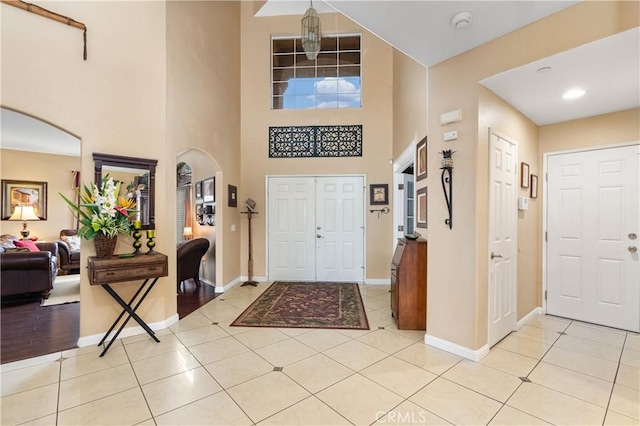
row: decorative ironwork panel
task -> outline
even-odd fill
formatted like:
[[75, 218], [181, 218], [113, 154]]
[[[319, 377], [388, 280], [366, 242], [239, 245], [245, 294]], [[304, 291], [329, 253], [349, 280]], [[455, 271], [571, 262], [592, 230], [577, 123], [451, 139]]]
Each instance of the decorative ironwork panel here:
[[362, 125], [340, 125], [336, 126], [301, 126], [269, 127], [269, 158], [331, 157], [362, 157]]

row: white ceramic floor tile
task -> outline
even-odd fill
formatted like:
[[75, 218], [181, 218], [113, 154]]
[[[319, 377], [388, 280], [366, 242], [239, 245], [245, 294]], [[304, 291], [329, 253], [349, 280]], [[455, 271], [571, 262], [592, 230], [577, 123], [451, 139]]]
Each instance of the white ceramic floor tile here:
[[124, 344], [125, 350], [131, 362], [137, 361], [166, 353], [175, 351], [185, 347], [176, 336], [172, 334], [159, 337], [160, 342], [156, 342], [148, 336], [143, 340]]
[[54, 425], [56, 424], [57, 414], [51, 414], [51, 415], [32, 420], [21, 424], [21, 426], [49, 426]]
[[0, 375], [1, 393], [2, 397], [15, 393], [21, 392], [54, 383], [58, 383], [60, 376], [60, 371], [61, 367], [59, 362], [50, 362], [48, 363], [35, 365], [33, 366], [7, 372]]
[[615, 412], [616, 411], [608, 410], [605, 418], [604, 425], [609, 426], [622, 426], [626, 425], [633, 426], [638, 426], [639, 423], [638, 420]]
[[505, 404], [491, 421], [488, 425], [513, 426], [521, 426], [528, 425], [526, 426], [541, 425], [551, 425], [549, 423], [516, 409]]
[[640, 390], [640, 368], [630, 366], [622, 364], [620, 364], [616, 377], [616, 383], [621, 385], [635, 389]]
[[544, 357], [542, 361], [552, 364], [595, 377], [608, 381], [613, 382], [615, 377], [616, 371], [618, 367], [617, 363], [612, 362], [560, 348], [552, 347]]
[[535, 340], [522, 337], [516, 333], [512, 333], [495, 346], [498, 348], [513, 352], [532, 358], [541, 359], [544, 355], [552, 346]]
[[324, 352], [325, 355], [353, 370], [358, 371], [366, 367], [375, 363], [388, 356], [386, 353], [360, 342], [353, 340], [330, 349]]
[[568, 335], [564, 335], [558, 339], [554, 346], [560, 348], [606, 360], [617, 363], [620, 359], [622, 351], [622, 347], [583, 338]]
[[23, 423], [55, 413], [58, 401], [58, 383], [48, 385], [0, 398], [0, 424], [5, 425], [14, 425]]
[[350, 338], [333, 330], [327, 329], [316, 329], [300, 335], [296, 336], [295, 339], [316, 350], [321, 352], [351, 340]]
[[377, 330], [373, 332], [356, 339], [359, 341], [384, 352], [388, 354], [393, 354], [415, 343], [415, 341], [387, 330]]
[[399, 395], [407, 398], [438, 377], [436, 375], [400, 359], [393, 357], [388, 357], [360, 371], [360, 374], [368, 378]]
[[566, 330], [567, 327], [571, 324], [571, 320], [566, 319], [547, 315], [538, 315], [525, 325], [544, 329], [557, 332]]
[[100, 352], [92, 352], [64, 359], [61, 364], [61, 379], [65, 380], [93, 373], [129, 363], [129, 359], [123, 347], [119, 346], [110, 348], [108, 352], [102, 357], [99, 356]]
[[275, 366], [285, 366], [312, 356], [317, 353], [315, 350], [294, 339], [289, 339], [256, 349], [255, 352], [267, 361]]
[[274, 366], [270, 364], [253, 352], [246, 352], [239, 355], [209, 364], [204, 366], [220, 384], [226, 389], [256, 378], [273, 371]]
[[525, 412], [533, 416], [554, 424], [577, 425], [591, 425], [602, 424], [604, 419], [605, 409], [576, 398], [570, 396], [533, 383], [523, 383], [507, 403], [507, 405]]
[[619, 363], [626, 365], [640, 368], [640, 352], [625, 348], [623, 352]]
[[196, 311], [181, 319], [176, 323], [171, 326], [170, 328], [174, 333], [178, 333], [184, 331], [209, 325], [213, 322], [208, 318], [198, 311]]
[[434, 426], [441, 425], [450, 425], [450, 423], [425, 409], [409, 401], [405, 400], [404, 402], [390, 411], [385, 413], [377, 413], [377, 417], [378, 419], [374, 425], [412, 426], [421, 425], [430, 425]]
[[142, 386], [142, 390], [153, 415], [157, 416], [165, 413], [211, 395], [222, 390], [218, 384], [205, 369], [201, 367], [159, 380]]
[[249, 351], [249, 348], [248, 348], [233, 337], [229, 336], [202, 344], [190, 347], [189, 351], [204, 365], [226, 359]]
[[453, 382], [477, 392], [488, 397], [492, 398], [504, 403], [509, 398], [522, 382], [518, 377], [511, 375], [481, 364], [464, 360], [445, 372], [442, 376]]
[[199, 367], [200, 365], [197, 359], [185, 348], [175, 351], [138, 361], [132, 363], [133, 369], [140, 384], [142, 385]]
[[410, 398], [410, 401], [426, 409], [440, 417], [454, 424], [470, 425], [485, 424], [489, 422], [502, 406], [499, 402], [442, 378], [438, 378]]
[[394, 356], [431, 372], [437, 375], [441, 374], [462, 360], [462, 358], [434, 347], [423, 344], [425, 343], [418, 342], [409, 347], [398, 352]]
[[529, 376], [530, 380], [535, 383], [602, 407], [606, 408], [609, 402], [609, 398], [611, 394], [613, 383], [545, 362], [541, 362]]
[[64, 410], [118, 393], [138, 387], [138, 383], [130, 364], [126, 364], [120, 366], [66, 380], [60, 382], [60, 388], [59, 409]]
[[609, 406], [609, 410], [611, 410], [640, 421], [640, 390], [630, 388], [616, 384], [614, 387]]
[[536, 359], [524, 356], [513, 352], [507, 351], [494, 347], [487, 356], [480, 361], [481, 364], [504, 372], [517, 377], [526, 377], [533, 369], [539, 361]]
[[392, 316], [388, 312], [378, 311], [367, 311], [367, 317], [369, 324], [370, 330], [375, 330], [381, 327], [385, 327], [394, 324], [394, 320]]
[[624, 345], [626, 333], [619, 330], [609, 329], [602, 327], [596, 328], [592, 326], [582, 324], [574, 322], [565, 331], [567, 335], [572, 336], [579, 337], [621, 347]]
[[357, 425], [370, 424], [378, 420], [380, 415], [387, 412], [392, 409], [403, 401], [402, 397], [386, 389], [374, 382], [358, 374], [355, 374], [320, 392], [316, 396], [348, 420]]
[[322, 354], [318, 354], [287, 366], [283, 371], [286, 375], [290, 377], [310, 392], [315, 393], [332, 385], [345, 378], [354, 374], [354, 371], [348, 368], [334, 360]]
[[512, 335], [532, 340], [543, 343], [548, 345], [552, 345], [560, 336], [557, 331], [548, 330], [541, 328], [524, 325], [521, 329], [517, 331], [512, 333]]
[[281, 372], [272, 372], [226, 390], [234, 400], [250, 418], [254, 422], [259, 422], [286, 408], [291, 406], [304, 399], [310, 396], [310, 393]]
[[253, 328], [250, 330], [234, 336], [243, 344], [253, 350], [278, 342], [288, 339], [290, 339], [290, 337], [283, 333], [273, 328]]
[[194, 328], [189, 330], [176, 333], [176, 337], [181, 341], [184, 346], [189, 347], [220, 339], [230, 335], [217, 325], [208, 325], [202, 327]]
[[314, 426], [318, 425], [331, 426], [351, 425], [351, 423], [347, 420], [314, 396], [312, 396], [280, 412], [279, 412], [259, 423], [259, 425], [288, 426]]
[[251, 421], [238, 406], [229, 396], [226, 392], [218, 392], [218, 393], [194, 402], [154, 418], [158, 426], [191, 425], [195, 426], [204, 425], [218, 425], [222, 426], [251, 425]]
[[59, 352], [54, 353], [37, 357], [26, 359], [0, 365], [0, 373], [4, 373], [24, 368], [47, 363], [59, 361], [61, 357], [61, 353]]
[[119, 425], [135, 424], [151, 417], [150, 413], [141, 391], [139, 387], [102, 398], [67, 410], [60, 411], [58, 419], [58, 425], [104, 425], [108, 424]]
[[627, 349], [630, 349], [635, 351], [640, 352], [640, 334], [629, 332], [628, 332], [624, 347]]

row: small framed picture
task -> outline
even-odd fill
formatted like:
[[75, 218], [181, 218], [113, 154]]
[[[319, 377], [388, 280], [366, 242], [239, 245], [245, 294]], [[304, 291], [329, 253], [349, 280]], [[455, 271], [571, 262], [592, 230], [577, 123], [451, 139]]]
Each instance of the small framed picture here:
[[427, 228], [427, 200], [428, 202], [427, 193], [427, 187], [417, 189], [417, 197], [416, 201], [417, 209], [417, 213], [416, 226], [420, 228]]
[[530, 198], [535, 199], [537, 198], [538, 188], [538, 176], [532, 174], [530, 178], [531, 178], [530, 189]]
[[521, 163], [520, 169], [521, 175], [521, 188], [529, 188], [530, 175], [529, 171], [529, 167], [528, 163], [522, 162]]
[[427, 137], [425, 137], [417, 144], [416, 149], [416, 164], [417, 162], [416, 171], [416, 180], [421, 180], [427, 177]]
[[215, 191], [214, 178], [212, 177], [202, 181], [202, 190], [203, 200], [206, 202], [211, 202], [215, 201]]
[[370, 205], [387, 205], [389, 201], [388, 200], [388, 184], [370, 184]]
[[[2, 220], [8, 220], [16, 210], [16, 207], [31, 207], [34, 214], [41, 220], [47, 220], [47, 182], [26, 181], [18, 180], [8, 180], [2, 179], [2, 200], [1, 204], [2, 216]], [[20, 214], [26, 210], [19, 210]]]
[[228, 206], [231, 207], [237, 207], [237, 187], [233, 185], [228, 185]]

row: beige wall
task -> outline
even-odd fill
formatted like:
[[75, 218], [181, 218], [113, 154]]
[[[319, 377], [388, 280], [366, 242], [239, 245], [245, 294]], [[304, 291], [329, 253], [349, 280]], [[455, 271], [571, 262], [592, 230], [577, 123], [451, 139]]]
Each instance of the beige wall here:
[[[386, 43], [339, 14], [324, 14], [320, 16], [323, 33], [362, 32], [362, 108], [306, 110], [270, 110], [270, 39], [272, 34], [298, 36], [300, 31], [300, 16], [253, 18], [254, 6], [253, 2], [242, 2], [242, 57], [241, 64], [242, 86], [242, 134], [241, 140], [242, 176], [238, 195], [240, 201], [250, 197], [256, 201], [259, 213], [252, 222], [254, 276], [266, 276], [265, 182], [268, 175], [284, 175], [365, 174], [367, 183], [392, 183], [392, 167], [389, 161], [393, 157], [392, 146], [393, 133], [392, 92], [393, 49]], [[301, 125], [335, 125], [339, 124], [363, 124], [363, 156], [354, 158], [337, 158], [269, 159], [268, 154], [268, 126]], [[392, 216], [372, 214], [366, 211], [366, 279], [388, 279], [391, 254]], [[242, 271], [244, 275], [247, 258], [246, 243], [247, 239], [246, 226], [243, 222]]]
[[[85, 182], [91, 181], [93, 176], [92, 152], [98, 152], [158, 159], [156, 202], [157, 250], [169, 254], [171, 264], [175, 264], [175, 236], [163, 229], [173, 229], [174, 211], [170, 208], [172, 196], [165, 188], [175, 186], [175, 154], [165, 143], [166, 82], [165, 4], [161, 2], [47, 2], [47, 8], [86, 24], [88, 28], [88, 61], [82, 60], [82, 32], [78, 30], [23, 11], [5, 4], [1, 4], [1, 105], [52, 123], [82, 139], [81, 172]], [[102, 288], [89, 286], [87, 276], [84, 271], [81, 276], [80, 336], [89, 336], [104, 332], [121, 310]], [[162, 279], [138, 311], [150, 323], [166, 320], [176, 313], [175, 270], [173, 266], [168, 277]], [[92, 242], [82, 242], [83, 265], [94, 250]], [[134, 285], [118, 285], [118, 289], [128, 296]], [[116, 249], [122, 252], [131, 249], [126, 240]]]
[[[240, 276], [240, 208], [227, 207], [227, 184], [240, 186], [240, 2], [235, 1], [193, 2], [179, 2], [167, 3], [167, 72], [168, 76], [167, 103], [167, 136], [169, 144], [173, 146], [173, 166], [182, 160], [193, 168], [193, 182], [213, 176], [216, 178], [216, 227], [200, 226], [193, 219], [195, 236], [207, 237], [215, 247], [215, 268], [212, 248], [208, 254], [204, 277], [222, 287]], [[237, 231], [231, 233], [231, 225], [236, 225]]]
[[[487, 216], [486, 199], [488, 180], [488, 163], [482, 159], [486, 156], [486, 144], [479, 139], [480, 88], [478, 81], [495, 74], [592, 41], [638, 26], [638, 2], [583, 2], [435, 66], [429, 69], [429, 170], [438, 170], [440, 159], [438, 152], [444, 149], [454, 149], [454, 223], [452, 231], [445, 227], [446, 207], [441, 191], [438, 173], [429, 173], [426, 184], [431, 188], [428, 208], [429, 246], [427, 334], [475, 350], [486, 344], [487, 320]], [[462, 107], [464, 121], [446, 126], [440, 126], [440, 114]], [[458, 140], [453, 143], [443, 143], [442, 132], [454, 129], [458, 131]], [[483, 111], [484, 117], [493, 111]], [[527, 312], [519, 312], [519, 317]]]
[[[31, 232], [29, 236], [37, 236], [39, 240], [54, 241], [59, 238], [60, 229], [76, 229], [75, 221], [72, 214], [59, 194], [63, 194], [73, 200], [74, 194], [72, 187], [72, 172], [80, 169], [80, 157], [53, 155], [22, 151], [3, 149], [0, 155], [0, 174], [2, 179], [46, 182], [48, 195], [47, 200], [47, 220], [28, 222], [28, 228]], [[9, 234], [20, 236], [19, 232], [22, 228], [22, 222], [0, 221], [0, 234]]]
[[427, 133], [427, 68], [394, 48], [393, 53], [393, 159], [398, 158], [410, 144], [419, 142]]

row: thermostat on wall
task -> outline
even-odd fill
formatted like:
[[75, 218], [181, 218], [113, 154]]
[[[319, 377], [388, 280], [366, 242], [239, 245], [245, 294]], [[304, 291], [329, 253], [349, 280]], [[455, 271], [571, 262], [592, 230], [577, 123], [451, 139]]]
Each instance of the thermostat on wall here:
[[528, 203], [529, 199], [530, 198], [522, 196], [524, 197], [518, 197], [518, 210], [523, 211], [529, 210], [528, 209]]

